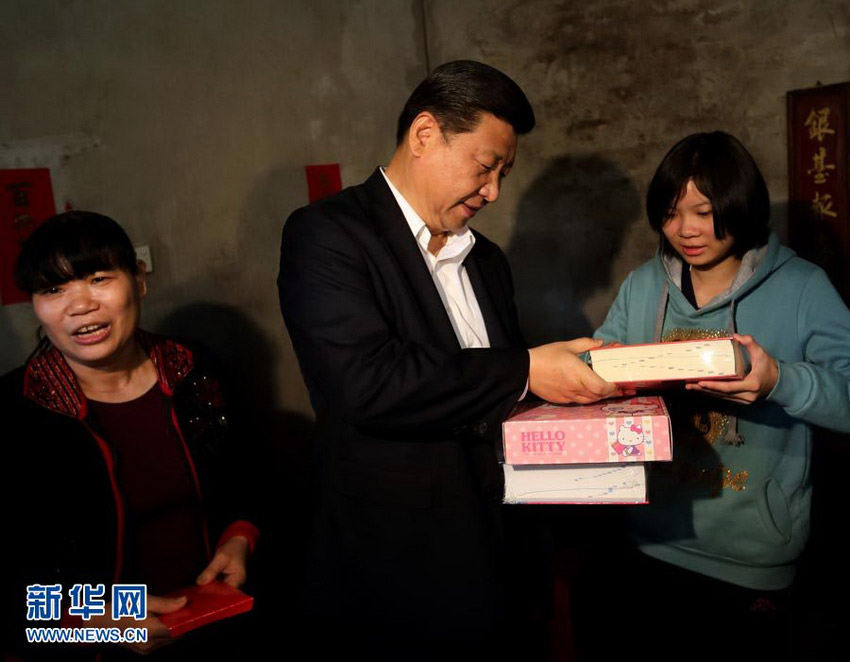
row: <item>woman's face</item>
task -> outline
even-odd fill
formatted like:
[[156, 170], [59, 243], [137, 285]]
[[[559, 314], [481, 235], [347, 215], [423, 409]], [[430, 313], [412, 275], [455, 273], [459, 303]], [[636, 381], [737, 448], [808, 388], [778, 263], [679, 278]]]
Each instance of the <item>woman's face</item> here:
[[46, 334], [55, 347], [61, 351], [71, 366], [80, 365], [95, 368], [115, 365], [133, 345], [134, 337], [140, 319], [140, 301], [146, 292], [143, 269], [136, 275], [117, 269], [98, 271], [84, 278], [72, 280], [32, 294], [34, 311]]
[[671, 246], [684, 261], [696, 269], [709, 270], [731, 259], [737, 259], [732, 251], [735, 240], [728, 231], [723, 239], [718, 239], [715, 234], [712, 206], [710, 200], [701, 193], [692, 180], [689, 180], [683, 194], [662, 227], [663, 234]]

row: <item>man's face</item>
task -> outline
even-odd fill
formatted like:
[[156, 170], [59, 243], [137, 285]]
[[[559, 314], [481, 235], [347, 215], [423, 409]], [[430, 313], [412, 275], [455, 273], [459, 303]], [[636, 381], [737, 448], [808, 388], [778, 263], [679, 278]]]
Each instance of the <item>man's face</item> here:
[[517, 146], [517, 138], [511, 125], [488, 113], [484, 113], [474, 131], [456, 134], [443, 134], [439, 129], [425, 151], [418, 175], [422, 194], [418, 211], [432, 232], [459, 232], [481, 208], [498, 198], [502, 181], [513, 165]]

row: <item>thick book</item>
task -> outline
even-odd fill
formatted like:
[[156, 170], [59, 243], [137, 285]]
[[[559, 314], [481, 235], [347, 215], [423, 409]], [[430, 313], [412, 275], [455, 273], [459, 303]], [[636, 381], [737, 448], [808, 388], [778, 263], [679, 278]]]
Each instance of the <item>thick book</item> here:
[[629, 462], [668, 461], [672, 459], [672, 441], [669, 414], [662, 398], [654, 395], [605, 400], [589, 405], [563, 405], [548, 403], [520, 403], [502, 425], [504, 460], [508, 465], [625, 463]]
[[170, 637], [176, 637], [202, 626], [230, 617], [250, 611], [253, 606], [253, 597], [223, 582], [214, 581], [205, 585], [195, 585], [169, 594], [164, 597], [187, 597], [187, 603], [183, 608], [171, 613], [158, 615], [159, 619], [168, 627]]
[[504, 464], [505, 488], [504, 502], [510, 504], [640, 504], [647, 503], [646, 472], [644, 463], [624, 463], [619, 464], [571, 465], [514, 465]]
[[739, 344], [731, 337], [688, 340], [604, 347], [589, 351], [590, 363], [593, 370], [606, 381], [635, 388], [654, 388], [678, 382], [693, 382], [703, 380], [741, 379], [746, 371], [745, 361]]

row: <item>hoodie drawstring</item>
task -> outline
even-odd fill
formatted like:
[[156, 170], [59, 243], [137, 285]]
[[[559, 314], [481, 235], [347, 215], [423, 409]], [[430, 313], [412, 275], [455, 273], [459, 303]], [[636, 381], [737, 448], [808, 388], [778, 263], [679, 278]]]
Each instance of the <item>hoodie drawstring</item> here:
[[663, 325], [666, 314], [666, 310], [669, 297], [669, 283], [665, 280], [662, 287], [661, 297], [659, 303], [656, 315], [656, 322], [654, 336], [654, 342], [660, 342], [662, 337]]
[[[656, 315], [654, 338], [654, 342], [660, 342], [662, 338], [663, 328], [667, 307], [669, 300], [669, 282], [665, 280], [662, 286], [661, 295]], [[727, 419], [726, 429], [721, 441], [726, 444], [739, 445], [743, 442], [743, 437], [738, 433], [737, 418], [733, 413], [723, 412]], [[730, 334], [737, 332], [736, 321], [736, 314], [737, 302], [733, 297], [729, 304], [730, 317], [728, 327]]]

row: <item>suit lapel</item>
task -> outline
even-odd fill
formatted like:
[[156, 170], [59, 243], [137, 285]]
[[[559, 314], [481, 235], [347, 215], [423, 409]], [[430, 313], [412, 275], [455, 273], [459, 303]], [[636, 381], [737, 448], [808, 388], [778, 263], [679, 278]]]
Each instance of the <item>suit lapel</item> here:
[[450, 320], [428, 269], [403, 214], [378, 168], [362, 186], [366, 196], [363, 201], [376, 225], [379, 233], [398, 263], [400, 270], [404, 275], [437, 342], [447, 348], [460, 348], [459, 344]]
[[477, 299], [486, 327], [491, 347], [505, 347], [510, 346], [504, 316], [505, 312], [498, 307], [495, 302], [504, 302], [504, 296], [493, 276], [494, 272], [488, 267], [487, 262], [480, 247], [479, 239], [463, 263], [465, 267]]

